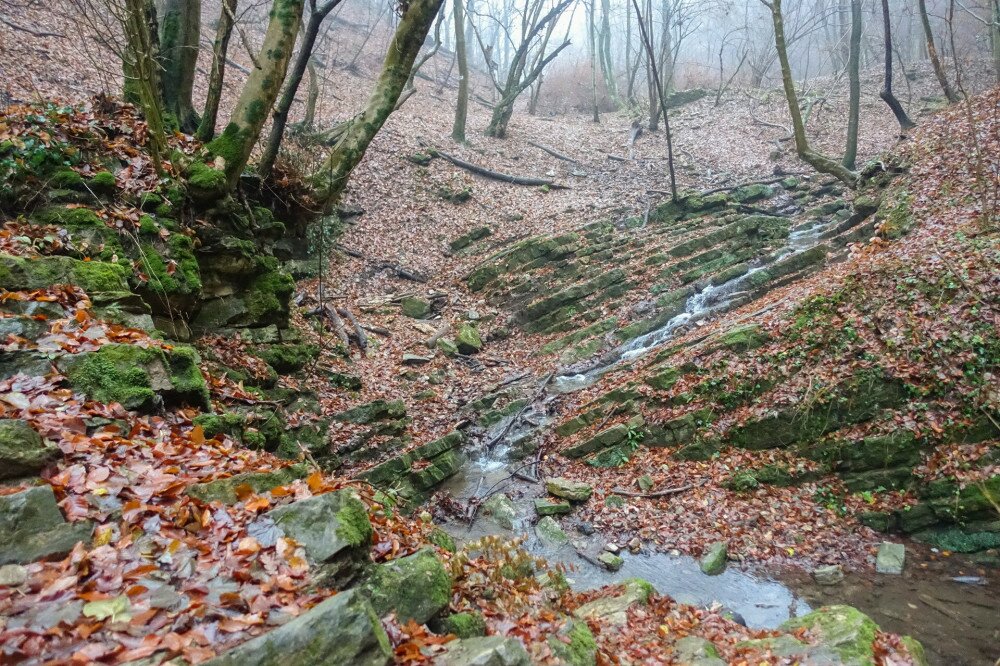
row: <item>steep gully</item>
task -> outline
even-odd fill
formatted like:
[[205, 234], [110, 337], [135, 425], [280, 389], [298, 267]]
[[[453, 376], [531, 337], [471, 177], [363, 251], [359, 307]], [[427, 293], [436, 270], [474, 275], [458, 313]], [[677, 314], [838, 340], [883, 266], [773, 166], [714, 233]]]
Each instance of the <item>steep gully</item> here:
[[837, 603], [851, 604], [868, 614], [886, 630], [913, 634], [924, 643], [933, 664], [990, 664], [996, 657], [990, 631], [1000, 610], [998, 584], [970, 575], [957, 557], [912, 565], [903, 577], [850, 572], [838, 586], [822, 587], [800, 569], [743, 571], [731, 566], [719, 576], [703, 575], [696, 559], [676, 553], [629, 554], [623, 547], [624, 566], [612, 573], [597, 565], [595, 558], [609, 541], [586, 524], [569, 527], [570, 543], [556, 547], [540, 539], [533, 526], [535, 515], [532, 499], [545, 494], [539, 486], [514, 473], [525, 465], [521, 460], [512, 460], [509, 444], [541, 432], [555, 421], [548, 413], [556, 395], [579, 391], [669, 342], [680, 332], [752, 300], [752, 275], [818, 246], [837, 221], [818, 221], [790, 233], [785, 248], [762, 260], [739, 276], [718, 285], [707, 284], [687, 299], [684, 310], [659, 328], [621, 345], [580, 367], [558, 369], [526, 409], [497, 423], [484, 434], [482, 443], [496, 441], [496, 446], [473, 451], [464, 467], [441, 487], [457, 499], [484, 501], [487, 495], [503, 492], [511, 498], [518, 514], [510, 531], [485, 516], [471, 522], [456, 521], [444, 526], [460, 543], [489, 535], [524, 536], [526, 550], [569, 568], [568, 578], [575, 589], [589, 589], [637, 577], [650, 581], [658, 591], [684, 603], [706, 606], [719, 605], [731, 611], [753, 628], [774, 628], [788, 618], [805, 614], [815, 607]]

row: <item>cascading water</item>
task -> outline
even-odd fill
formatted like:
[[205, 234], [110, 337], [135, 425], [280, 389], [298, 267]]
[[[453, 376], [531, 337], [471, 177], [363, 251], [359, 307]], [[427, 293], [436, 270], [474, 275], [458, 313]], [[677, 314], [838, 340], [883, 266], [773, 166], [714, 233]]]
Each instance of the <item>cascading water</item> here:
[[658, 329], [637, 337], [602, 356], [596, 365], [584, 372], [561, 374], [554, 378], [552, 387], [555, 392], [566, 393], [577, 391], [589, 386], [620, 363], [635, 360], [668, 341], [673, 337], [678, 328], [690, 323], [695, 323], [729, 308], [739, 295], [748, 291], [742, 287], [749, 285], [750, 276], [792, 256], [809, 250], [819, 243], [823, 234], [835, 222], [818, 222], [789, 234], [786, 246], [769, 261], [752, 267], [745, 273], [719, 285], [707, 284], [687, 299], [684, 311], [671, 319]]

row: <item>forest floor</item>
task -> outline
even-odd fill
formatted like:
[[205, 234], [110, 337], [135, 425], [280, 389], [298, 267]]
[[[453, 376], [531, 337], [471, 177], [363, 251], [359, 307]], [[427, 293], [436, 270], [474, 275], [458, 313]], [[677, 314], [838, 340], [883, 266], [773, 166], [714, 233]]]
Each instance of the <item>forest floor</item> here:
[[[506, 322], [507, 311], [467, 290], [464, 278], [485, 257], [531, 235], [574, 230], [589, 222], [641, 216], [663, 200], [667, 188], [664, 132], [644, 132], [629, 154], [631, 116], [606, 113], [597, 125], [584, 115], [530, 116], [518, 109], [505, 139], [484, 138], [488, 110], [471, 104], [465, 146], [450, 140], [453, 91], [419, 81], [419, 91], [388, 122], [355, 172], [344, 202], [365, 211], [351, 219], [325, 265], [323, 297], [344, 305], [386, 334], [372, 334], [369, 350], [344, 359], [335, 352], [331, 334], [317, 335], [300, 309], [294, 323], [324, 347], [321, 365], [364, 377], [363, 389], [354, 395], [331, 389], [319, 371], [281, 380], [284, 386], [316, 389], [327, 415], [373, 399], [405, 399], [415, 447], [455, 429], [458, 411], [489, 388], [525, 372], [541, 377], [554, 370], [554, 359], [537, 351], [555, 338], [516, 331], [490, 336]], [[196, 599], [194, 608], [225, 608], [227, 620], [205, 629], [189, 614], [179, 621], [138, 603], [125, 629], [100, 626], [117, 611], [97, 605], [101, 617], [41, 636], [17, 637], [24, 652], [38, 654], [44, 645], [71, 648], [77, 661], [138, 659], [165, 648], [197, 663], [261, 626], [270, 612], [296, 614], [319, 598], [306, 585], [303, 562], [259, 545], [247, 530], [268, 499], [238, 511], [198, 512], [189, 502], [151, 512], [146, 504], [153, 497], [176, 497], [183, 486], [212, 476], [213, 465], [224, 464], [228, 473], [266, 470], [277, 463], [267, 454], [236, 449], [226, 440], [208, 440], [190, 428], [191, 412], [134, 419], [112, 408], [76, 405], [54, 383], [6, 384], [5, 416], [23, 412], [59, 442], [67, 461], [51, 479], [69, 519], [108, 517], [83, 499], [103, 487], [123, 493], [125, 526], [147, 529], [163, 520], [158, 543], [179, 561], [198, 559], [186, 591]], [[815, 515], [811, 487], [781, 488], [743, 499], [720, 486], [723, 471], [777, 459], [741, 451], [709, 462], [677, 463], [655, 452], [642, 461], [658, 488], [707, 481], [666, 509], [651, 500], [638, 500], [628, 516], [595, 505], [582, 513], [611, 541], [641, 537], [646, 547], [697, 555], [721, 535], [746, 562], [869, 565], [880, 537], [836, 509]], [[924, 127], [901, 141], [894, 120], [876, 94], [881, 81], [873, 70], [864, 79], [859, 163], [898, 149], [919, 161], [915, 214], [922, 222], [904, 250], [900, 244], [858, 246], [848, 261], [773, 293], [751, 309], [773, 306], [773, 329], [782, 336], [780, 318], [811, 294], [824, 293], [879, 262], [909, 262], [947, 245], [934, 269], [958, 265], [971, 299], [990, 302], [995, 315], [996, 278], [970, 250], [951, 249], [956, 229], [971, 229], [977, 192], [961, 158], [972, 148], [967, 144], [940, 151], [961, 111], [944, 118], [924, 114], [935, 110], [935, 81], [922, 67], [903, 100]], [[787, 109], [780, 92], [730, 90], [716, 107], [712, 94], [671, 113], [680, 188], [704, 190], [804, 172], [782, 130], [757, 123], [786, 124]], [[32, 63], [21, 73], [5, 72], [11, 98], [88, 98], [117, 75], [91, 66], [95, 58], [60, 37], [30, 37], [0, 24], [5, 68]], [[60, 623], [54, 604], [87, 577], [80, 599], [93, 605], [134, 586], [146, 569], [127, 569], [144, 558], [143, 544], [110, 529], [99, 532], [99, 547], [90, 553], [74, 552], [60, 567], [32, 565], [32, 594], [17, 602], [18, 611], [44, 600], [54, 628]], [[627, 649], [634, 660], [654, 659], [662, 633], [697, 631], [713, 640], [734, 663], [751, 653], [736, 648], [737, 641], [758, 635], [719, 616], [659, 598], [624, 631], [598, 633], [599, 650], [607, 658]], [[490, 579], [465, 590], [472, 599], [488, 585], [504, 585], [510, 596], [486, 607], [492, 630], [533, 641], [555, 629], [559, 622], [528, 610], [542, 593]], [[415, 374], [401, 363], [404, 353], [426, 354], [425, 339], [444, 323], [456, 326], [473, 311], [487, 342], [476, 363], [457, 363], [438, 355]], [[817, 99], [808, 129], [817, 146], [832, 154], [840, 153], [846, 104], [841, 80], [810, 82]], [[429, 525], [384, 515], [377, 518], [374, 552], [381, 561], [412, 551], [429, 537]], [[439, 157], [423, 167], [408, 159], [432, 148], [497, 171], [553, 179], [566, 189], [525, 188], [475, 177]], [[617, 486], [635, 487], [635, 470], [593, 470], [552, 455], [542, 460], [547, 473], [586, 479], [601, 492]], [[324, 114], [324, 122], [342, 120], [362, 104], [371, 79], [333, 68], [327, 85], [337, 93], [337, 111]], [[236, 579], [251, 560], [274, 576], [273, 584], [242, 591], [243, 601], [211, 583], [221, 570]], [[400, 663], [426, 661], [415, 648], [434, 651], [437, 639], [422, 628], [408, 625], [392, 636]], [[59, 344], [88, 346], [133, 335], [91, 324], [85, 314]], [[82, 437], [80, 422], [96, 416], [129, 420], [130, 436]], [[12, 19], [67, 35], [67, 15], [29, 7]], [[968, 448], [928, 461], [928, 473], [968, 473], [960, 462], [982, 457], [984, 450]], [[316, 474], [277, 493], [297, 499], [341, 487], [342, 481]], [[435, 299], [435, 318], [417, 323], [392, 305], [405, 295]], [[450, 241], [483, 225], [492, 232], [476, 253], [450, 252]], [[227, 340], [205, 340], [201, 344], [238, 364], [246, 352]], [[34, 298], [86, 313], [71, 293], [38, 293]], [[211, 387], [217, 401], [242, 396], [241, 389], [216, 378]], [[599, 392], [595, 389], [566, 400], [561, 414], [568, 417]], [[319, 301], [319, 283], [314, 279], [299, 282], [298, 295]], [[996, 98], [983, 104], [988, 146], [1000, 145], [988, 112]], [[881, 633], [883, 656], [896, 654], [898, 639]], [[343, 440], [354, 434], [350, 424], [334, 424], [333, 438]], [[876, 498], [888, 508], [903, 506], [908, 499], [888, 496]], [[469, 190], [471, 197], [454, 204], [441, 195]], [[946, 209], [940, 184], [961, 182], [966, 190], [949, 189]], [[420, 283], [399, 276], [399, 266], [424, 278]], [[559, 160], [529, 142], [545, 146], [574, 160]], [[230, 103], [240, 80], [234, 75], [226, 88]], [[936, 415], [920, 415], [920, 427], [931, 427]], [[805, 545], [794, 536], [805, 528], [812, 533]], [[568, 609], [590, 600], [577, 594]], [[487, 570], [475, 562], [454, 566]], [[162, 344], [143, 337], [139, 346]], [[430, 381], [438, 370], [445, 381]]]

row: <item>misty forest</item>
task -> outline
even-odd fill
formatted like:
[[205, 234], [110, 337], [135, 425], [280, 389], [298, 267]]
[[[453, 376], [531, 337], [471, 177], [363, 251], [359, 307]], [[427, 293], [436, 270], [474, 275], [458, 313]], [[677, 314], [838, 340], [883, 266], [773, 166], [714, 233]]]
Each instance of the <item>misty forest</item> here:
[[1000, 0], [0, 0], [0, 664], [282, 666], [1000, 665]]

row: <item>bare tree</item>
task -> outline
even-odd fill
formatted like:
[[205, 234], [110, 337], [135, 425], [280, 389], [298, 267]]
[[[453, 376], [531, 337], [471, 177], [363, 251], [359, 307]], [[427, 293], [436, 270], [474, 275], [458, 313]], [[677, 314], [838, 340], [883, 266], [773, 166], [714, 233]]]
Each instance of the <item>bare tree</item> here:
[[[564, 49], [570, 45], [570, 40], [565, 40], [548, 54], [543, 51], [541, 57], [532, 59], [531, 54], [541, 48], [548, 25], [556, 21], [566, 8], [576, 0], [556, 0], [549, 10], [545, 11], [547, 0], [524, 0], [521, 17], [520, 40], [505, 70], [506, 74], [501, 81], [498, 75], [499, 68], [489, 68], [498, 100], [494, 107], [490, 122], [486, 130], [487, 136], [502, 138], [506, 135], [507, 126], [513, 113], [514, 104], [522, 92], [528, 88], [541, 74], [544, 69]], [[491, 50], [486, 48], [477, 28], [477, 37], [486, 62], [491, 62]]]
[[275, 0], [270, 12], [270, 18], [260, 53], [266, 56], [257, 58], [223, 133], [208, 144], [206, 148], [209, 154], [223, 159], [225, 172], [230, 189], [235, 187], [258, 139], [268, 114], [275, 102], [285, 77], [292, 54], [303, 11], [303, 0]]
[[760, 0], [771, 11], [776, 50], [781, 69], [783, 86], [792, 122], [796, 151], [800, 158], [818, 171], [832, 175], [851, 187], [855, 187], [857, 182], [857, 174], [840, 163], [812, 149], [808, 142], [789, 61], [785, 39], [781, 5], [781, 0]]
[[160, 16], [159, 27], [160, 56], [162, 64], [161, 78], [165, 110], [171, 116], [182, 131], [193, 133], [198, 128], [199, 120], [193, 107], [192, 98], [196, 64], [199, 51], [201, 0], [164, 0]]
[[223, 89], [228, 46], [235, 22], [235, 13], [237, 5], [237, 0], [222, 0], [220, 16], [218, 22], [213, 47], [212, 65], [205, 105], [196, 135], [199, 140], [207, 142], [214, 138], [219, 106]]
[[860, 60], [862, 29], [862, 13], [861, 0], [850, 0], [851, 22], [848, 63], [847, 67], [849, 82], [849, 102], [848, 123], [845, 150], [842, 162], [844, 167], [851, 170], [855, 169], [859, 123], [860, 107]]
[[459, 74], [458, 94], [456, 110], [452, 132], [452, 137], [456, 142], [465, 143], [466, 139], [465, 132], [468, 106], [469, 72], [468, 60], [466, 50], [466, 36], [468, 28], [466, 24], [464, 9], [464, 0], [454, 0], [454, 12], [456, 48], [456, 58], [458, 62]]
[[405, 8], [385, 57], [382, 70], [364, 110], [346, 123], [338, 133], [338, 138], [323, 166], [313, 177], [317, 190], [318, 199], [324, 210], [331, 210], [339, 200], [350, 174], [363, 157], [370, 143], [393, 110], [412, 69], [415, 60], [444, 0], [412, 0], [401, 7]]
[[900, 103], [896, 98], [892, 90], [893, 68], [893, 46], [891, 30], [891, 18], [888, 0], [881, 0], [884, 34], [884, 63], [885, 69], [883, 87], [879, 94], [881, 99], [890, 107], [901, 128], [905, 132], [917, 125], [910, 119]]
[[657, 98], [663, 115], [668, 154], [668, 165], [670, 184], [671, 199], [676, 202], [678, 197], [674, 164], [672, 137], [669, 122], [666, 99], [663, 86], [654, 54], [652, 41], [646, 28], [637, 0], [632, 0], [633, 6], [635, 10], [641, 39], [645, 48], [652, 72], [652, 76], [657, 94]]
[[959, 98], [950, 85], [948, 80], [947, 75], [941, 62], [935, 44], [932, 30], [926, 6], [926, 0], [918, 0], [918, 8], [925, 36], [928, 55], [931, 61], [936, 76], [949, 103], [955, 103], [959, 101]]
[[322, 23], [333, 9], [340, 4], [341, 0], [329, 0], [318, 6], [316, 0], [308, 0], [309, 8], [309, 18], [302, 27], [302, 41], [280, 98], [274, 108], [272, 125], [267, 144], [259, 165], [259, 172], [264, 179], [270, 177], [284, 133], [290, 110], [313, 53]]

